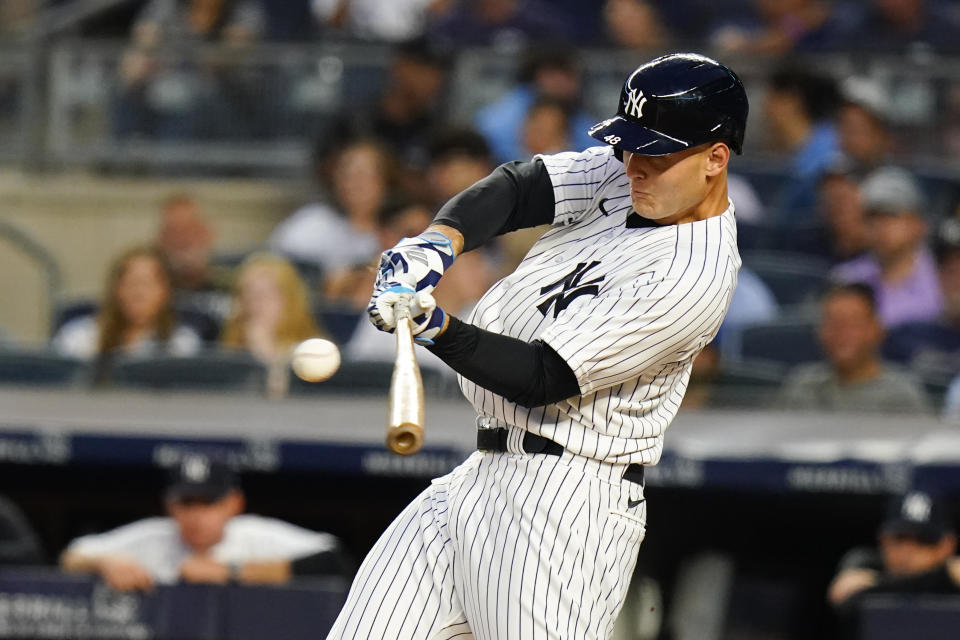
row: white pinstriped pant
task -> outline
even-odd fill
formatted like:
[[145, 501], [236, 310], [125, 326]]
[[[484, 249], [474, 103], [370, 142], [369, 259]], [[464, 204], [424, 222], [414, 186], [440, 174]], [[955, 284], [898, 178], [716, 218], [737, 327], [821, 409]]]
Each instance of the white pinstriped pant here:
[[438, 479], [403, 511], [381, 537], [361, 565], [344, 606], [327, 640], [471, 640], [587, 640], [608, 638], [625, 597], [645, 531], [646, 503], [630, 508], [628, 502], [642, 499], [642, 486], [624, 480], [611, 483], [568, 463], [569, 456], [476, 452], [452, 472]]

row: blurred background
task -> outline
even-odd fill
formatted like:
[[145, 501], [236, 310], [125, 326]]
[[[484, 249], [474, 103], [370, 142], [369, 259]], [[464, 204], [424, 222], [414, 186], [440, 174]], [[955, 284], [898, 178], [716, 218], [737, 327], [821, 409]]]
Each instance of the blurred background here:
[[[621, 83], [637, 65], [665, 52], [694, 50], [716, 57], [741, 75], [752, 104], [743, 155], [732, 159], [730, 185], [745, 268], [718, 339], [701, 354], [660, 465], [648, 473], [649, 529], [617, 639], [955, 638], [960, 627], [960, 570], [954, 533], [960, 489], [960, 1], [944, 0], [0, 0], [0, 564], [0, 637], [301, 638], [326, 633], [356, 566], [383, 528], [433, 477], [454, 467], [473, 449], [473, 414], [448, 369], [419, 349], [427, 396], [427, 446], [411, 458], [392, 457], [382, 445], [393, 345], [364, 316], [379, 252], [422, 230], [445, 201], [506, 161], [594, 146], [585, 129], [615, 112]], [[459, 316], [519, 261], [543, 229], [513, 233], [458, 259], [436, 292], [440, 305]], [[316, 335], [337, 343], [344, 362], [329, 382], [306, 384], [289, 373], [291, 347]], [[232, 550], [184, 534], [195, 516]], [[188, 479], [198, 492], [172, 491]]]

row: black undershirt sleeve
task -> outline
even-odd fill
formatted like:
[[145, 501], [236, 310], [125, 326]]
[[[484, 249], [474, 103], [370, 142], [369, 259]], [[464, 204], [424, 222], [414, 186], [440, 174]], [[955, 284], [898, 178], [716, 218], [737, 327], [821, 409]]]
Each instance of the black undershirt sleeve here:
[[540, 159], [536, 158], [528, 162], [517, 161], [503, 164], [487, 176], [448, 201], [439, 211], [433, 222], [453, 227], [462, 233], [465, 240], [463, 251], [472, 250], [494, 237], [514, 230], [552, 223], [555, 215], [555, 202], [552, 183], [546, 168]]
[[524, 407], [542, 406], [580, 395], [579, 382], [569, 365], [547, 344], [539, 340], [528, 343], [518, 339], [484, 330], [450, 316], [448, 328], [427, 348], [456, 371], [473, 382]]

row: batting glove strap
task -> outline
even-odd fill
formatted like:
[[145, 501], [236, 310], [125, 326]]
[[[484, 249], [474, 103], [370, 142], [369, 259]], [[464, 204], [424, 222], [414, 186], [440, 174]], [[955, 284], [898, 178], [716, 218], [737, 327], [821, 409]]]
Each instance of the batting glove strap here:
[[404, 238], [395, 246], [382, 254], [376, 282], [377, 287], [391, 282], [408, 287], [417, 292], [423, 291], [429, 293], [435, 288], [444, 272], [453, 262], [455, 257], [450, 239], [438, 232], [426, 232], [413, 238]]
[[[412, 333], [416, 342], [425, 345], [433, 345], [436, 337], [442, 330], [445, 323], [445, 312], [440, 308], [435, 306], [435, 301], [432, 312], [411, 318], [414, 325]], [[428, 294], [418, 294], [418, 298], [425, 296], [433, 297]]]

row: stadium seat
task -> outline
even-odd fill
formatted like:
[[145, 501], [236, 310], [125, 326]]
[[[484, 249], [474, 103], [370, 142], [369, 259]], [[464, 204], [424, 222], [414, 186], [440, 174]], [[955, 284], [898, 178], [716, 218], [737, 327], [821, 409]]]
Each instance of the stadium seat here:
[[791, 320], [746, 326], [738, 331], [737, 340], [738, 360], [749, 362], [761, 362], [788, 367], [807, 362], [820, 360], [822, 356], [815, 322]]
[[329, 334], [332, 341], [341, 346], [345, 345], [349, 342], [359, 323], [366, 320], [361, 317], [361, 313], [354, 310], [340, 307], [331, 307], [318, 309], [315, 314], [319, 326]]
[[786, 372], [786, 367], [774, 362], [744, 360], [744, 361], [724, 363], [717, 378], [712, 385], [709, 402], [710, 408], [759, 408], [771, 405], [772, 397], [781, 384]]
[[[192, 329], [206, 342], [213, 342], [217, 339], [220, 329], [220, 320], [211, 313], [186, 300], [181, 304], [176, 304], [176, 313], [179, 321]], [[78, 318], [96, 314], [100, 308], [97, 300], [82, 299], [56, 305], [54, 309], [50, 335], [54, 336], [66, 323]]]
[[743, 263], [754, 271], [768, 286], [781, 307], [795, 307], [814, 303], [822, 293], [828, 283], [829, 265], [825, 260], [804, 254], [781, 252], [758, 252], [746, 252], [743, 256]]
[[146, 388], [161, 390], [211, 390], [234, 391], [265, 391], [266, 369], [259, 361], [244, 353], [211, 351], [190, 357], [161, 356], [155, 357], [124, 357], [117, 360], [110, 369], [110, 379], [117, 387]]
[[84, 361], [62, 356], [43, 350], [29, 350], [12, 347], [5, 347], [0, 350], [0, 384], [7, 384], [39, 386], [69, 386], [82, 380], [87, 371], [87, 365]]

